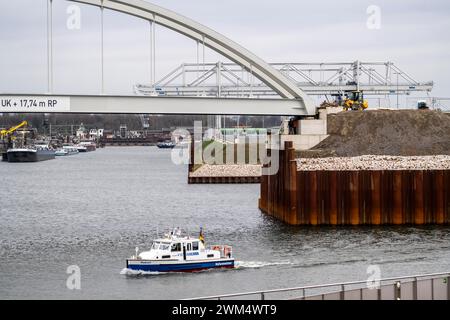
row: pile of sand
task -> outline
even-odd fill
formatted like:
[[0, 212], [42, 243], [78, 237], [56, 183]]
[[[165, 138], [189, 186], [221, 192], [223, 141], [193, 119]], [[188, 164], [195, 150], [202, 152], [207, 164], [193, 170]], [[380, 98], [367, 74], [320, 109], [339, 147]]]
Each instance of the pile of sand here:
[[344, 112], [328, 116], [328, 132], [330, 136], [308, 152], [300, 152], [301, 157], [350, 157], [366, 155], [418, 156], [423, 155], [450, 155], [450, 115], [439, 111], [421, 110], [401, 110], [397, 111], [387, 110], [376, 110], [360, 112]]

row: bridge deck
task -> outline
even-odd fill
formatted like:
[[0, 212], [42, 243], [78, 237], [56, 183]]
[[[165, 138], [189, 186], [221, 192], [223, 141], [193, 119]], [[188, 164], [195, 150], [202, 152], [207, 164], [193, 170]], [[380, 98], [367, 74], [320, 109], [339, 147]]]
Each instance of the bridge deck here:
[[265, 99], [231, 98], [185, 97], [134, 96], [82, 95], [52, 95], [0, 94], [0, 113], [42, 112], [49, 113], [90, 113], [142, 114], [199, 114], [222, 115], [278, 115], [282, 116], [307, 115], [307, 111], [301, 101], [289, 99]]

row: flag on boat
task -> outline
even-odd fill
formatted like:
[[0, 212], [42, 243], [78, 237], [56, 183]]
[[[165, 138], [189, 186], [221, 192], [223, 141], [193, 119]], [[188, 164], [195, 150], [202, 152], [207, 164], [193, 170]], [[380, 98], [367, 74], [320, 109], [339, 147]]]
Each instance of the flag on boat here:
[[200, 229], [199, 239], [204, 245], [205, 241], [203, 231], [203, 230], [202, 226]]

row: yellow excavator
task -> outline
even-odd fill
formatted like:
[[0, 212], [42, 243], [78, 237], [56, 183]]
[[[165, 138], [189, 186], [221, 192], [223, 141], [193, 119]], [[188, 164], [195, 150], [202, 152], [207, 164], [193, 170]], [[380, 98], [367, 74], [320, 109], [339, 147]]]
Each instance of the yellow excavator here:
[[7, 136], [11, 135], [13, 133], [17, 130], [23, 127], [28, 125], [28, 122], [26, 121], [24, 121], [19, 124], [15, 126], [10, 128], [11, 129], [4, 129], [0, 131], [0, 138], [3, 139]]
[[352, 110], [358, 111], [362, 111], [368, 108], [369, 107], [368, 102], [367, 100], [364, 100], [364, 95], [362, 91], [350, 91], [345, 93], [345, 99], [343, 102], [343, 107], [345, 111]]

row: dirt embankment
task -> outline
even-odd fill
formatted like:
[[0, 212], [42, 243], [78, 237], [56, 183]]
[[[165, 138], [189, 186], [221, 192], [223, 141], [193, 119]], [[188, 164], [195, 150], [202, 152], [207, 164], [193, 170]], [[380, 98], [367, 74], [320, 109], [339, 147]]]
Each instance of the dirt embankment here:
[[375, 110], [362, 112], [345, 112], [328, 116], [328, 132], [330, 136], [314, 148], [305, 152], [301, 152], [299, 156], [310, 157], [351, 157], [365, 155], [419, 156], [432, 155], [450, 155], [450, 115], [438, 111], [420, 110], [401, 110], [397, 111], [385, 110]]

